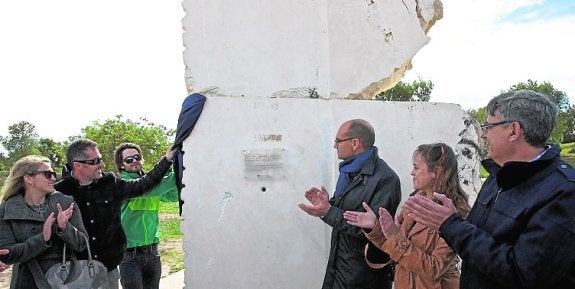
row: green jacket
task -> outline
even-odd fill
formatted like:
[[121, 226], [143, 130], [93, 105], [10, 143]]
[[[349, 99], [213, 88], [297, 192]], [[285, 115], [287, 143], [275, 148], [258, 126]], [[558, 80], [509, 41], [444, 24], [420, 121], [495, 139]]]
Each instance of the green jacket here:
[[[121, 223], [127, 239], [127, 248], [149, 245], [160, 242], [159, 233], [159, 218], [158, 216], [159, 202], [175, 202], [179, 200], [174, 173], [170, 171], [163, 177], [162, 181], [143, 196], [123, 201], [121, 209]], [[136, 173], [122, 172], [121, 177], [124, 179], [135, 179], [140, 176]]]

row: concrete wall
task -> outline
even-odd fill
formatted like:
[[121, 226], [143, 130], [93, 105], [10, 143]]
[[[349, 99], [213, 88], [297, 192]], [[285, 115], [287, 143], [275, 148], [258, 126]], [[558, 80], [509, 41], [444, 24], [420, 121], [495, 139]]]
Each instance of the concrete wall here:
[[424, 31], [441, 16], [442, 8], [438, 0], [399, 1], [393, 0], [362, 0], [358, 1], [338, 0], [301, 0], [279, 1], [254, 0], [216, 1], [183, 0], [183, 6], [187, 13], [183, 21], [186, 71], [186, 82], [189, 92], [195, 92], [213, 88], [212, 94], [225, 96], [262, 97], [274, 96], [283, 97], [368, 98], [399, 80], [406, 68], [410, 66], [410, 59], [430, 40]]
[[362, 118], [371, 122], [376, 130], [376, 141], [380, 154], [401, 177], [404, 198], [412, 191], [410, 172], [412, 151], [420, 144], [441, 141], [451, 145], [460, 154], [461, 176], [468, 191], [474, 191], [479, 180], [476, 131], [459, 106], [452, 104], [424, 103], [398, 103], [348, 99], [368, 99], [394, 85], [411, 65], [411, 59], [429, 40], [425, 32], [442, 16], [442, 4], [437, 0], [360, 0], [302, 0], [280, 1], [254, 0], [218, 1], [184, 0], [183, 6], [187, 13], [183, 20], [187, 87], [190, 94], [197, 91], [208, 97], [202, 115], [193, 132], [184, 144], [184, 200], [182, 230], [184, 234], [186, 288], [226, 289], [231, 288], [320, 288], [326, 265], [331, 227], [301, 211], [296, 204], [306, 201], [302, 194], [308, 187], [324, 185], [330, 192], [334, 191], [338, 162], [332, 145], [339, 125], [347, 119]]
[[370, 121], [376, 130], [376, 144], [382, 158], [388, 162], [401, 178], [404, 199], [412, 190], [410, 173], [412, 152], [418, 144], [442, 141], [459, 150], [468, 149], [460, 136], [475, 131], [473, 127], [468, 127], [465, 114], [458, 105], [451, 104], [309, 99], [253, 98], [248, 100], [234, 97], [208, 97], [202, 115], [193, 132], [184, 144], [185, 152], [184, 189], [182, 193], [185, 202], [181, 229], [184, 233], [185, 265], [185, 288], [320, 288], [329, 249], [329, 236], [331, 228], [318, 219], [308, 215], [297, 207], [298, 203], [306, 201], [302, 194], [308, 187], [324, 185], [330, 192], [334, 191], [338, 162], [333, 143], [337, 129], [343, 121], [354, 118], [362, 118]]

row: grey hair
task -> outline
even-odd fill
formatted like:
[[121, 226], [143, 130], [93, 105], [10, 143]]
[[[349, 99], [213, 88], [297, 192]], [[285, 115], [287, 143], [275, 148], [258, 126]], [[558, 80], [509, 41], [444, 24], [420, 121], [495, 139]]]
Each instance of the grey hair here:
[[517, 90], [503, 93], [493, 98], [488, 104], [485, 111], [491, 116], [495, 116], [497, 110], [502, 121], [514, 121], [519, 122], [524, 132], [526, 142], [532, 146], [537, 147], [544, 147], [549, 139], [557, 123], [557, 106], [544, 94], [529, 90]]
[[75, 160], [82, 160], [87, 159], [86, 150], [90, 148], [97, 148], [97, 143], [91, 140], [87, 139], [80, 139], [71, 143], [68, 148], [66, 153], [67, 163], [71, 166]]

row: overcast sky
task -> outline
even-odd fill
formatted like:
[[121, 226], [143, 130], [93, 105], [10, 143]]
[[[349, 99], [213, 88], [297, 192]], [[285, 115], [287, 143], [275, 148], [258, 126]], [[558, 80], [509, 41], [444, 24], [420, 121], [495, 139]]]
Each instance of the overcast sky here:
[[[40, 136], [60, 141], [71, 135], [80, 134], [80, 129], [95, 120], [103, 121], [121, 113], [125, 118], [136, 121], [141, 117], [170, 128], [175, 129], [182, 101], [187, 95], [184, 80], [182, 29], [183, 9], [180, 0], [102, 0], [97, 2], [81, 0], [28, 0], [24, 1], [0, 1], [0, 95], [3, 99], [0, 117], [0, 135], [6, 136], [9, 125], [25, 120], [35, 125]], [[444, 18], [438, 21], [429, 33], [431, 40], [413, 59], [413, 69], [406, 74], [405, 81], [418, 79], [431, 80], [435, 86], [430, 101], [458, 103], [465, 109], [484, 107], [489, 99], [514, 84], [532, 79], [540, 82], [547, 81], [570, 96], [571, 104], [575, 104], [575, 75], [572, 71], [575, 64], [573, 37], [575, 33], [575, 0], [530, 1], [526, 0], [444, 0]]]
[[555, 88], [564, 92], [570, 97], [570, 103], [575, 105], [575, 56], [575, 43], [572, 38], [575, 33], [575, 0], [549, 0], [545, 1], [525, 0], [443, 0], [444, 8], [444, 17], [433, 26], [429, 33], [431, 40], [413, 59], [413, 69], [406, 74], [404, 81], [413, 81], [419, 78], [433, 81], [434, 87], [430, 101], [458, 103], [465, 109], [485, 107], [490, 98], [513, 85], [531, 79], [539, 83], [550, 82]]

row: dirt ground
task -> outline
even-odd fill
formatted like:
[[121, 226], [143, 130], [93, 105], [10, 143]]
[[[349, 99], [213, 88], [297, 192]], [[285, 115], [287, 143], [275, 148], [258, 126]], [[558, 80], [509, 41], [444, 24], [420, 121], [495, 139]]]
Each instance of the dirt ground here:
[[8, 289], [9, 287], [10, 282], [11, 266], [10, 268], [2, 272], [0, 272], [0, 289]]
[[[12, 267], [0, 273], [0, 289], [8, 289], [10, 284], [11, 269]], [[182, 251], [182, 244], [180, 240], [180, 242], [174, 241], [167, 242], [160, 242], [160, 249], [167, 249], [179, 251]], [[179, 264], [171, 264], [168, 262], [162, 261], [162, 278], [168, 275], [172, 266], [175, 266]]]

